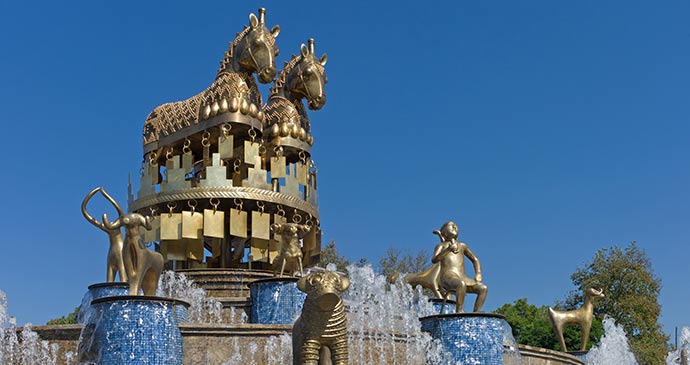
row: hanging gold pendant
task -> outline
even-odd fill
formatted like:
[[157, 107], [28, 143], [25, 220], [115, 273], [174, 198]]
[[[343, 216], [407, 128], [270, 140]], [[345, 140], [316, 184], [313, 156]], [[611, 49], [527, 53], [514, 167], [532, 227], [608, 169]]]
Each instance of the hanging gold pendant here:
[[299, 183], [300, 184], [306, 186], [308, 183], [308, 165], [301, 162], [298, 162], [296, 165], [297, 175], [297, 179]]
[[237, 237], [247, 237], [247, 212], [235, 209], [230, 209], [230, 220], [229, 227], [230, 235]]
[[[244, 162], [248, 164], [255, 164], [256, 158], [259, 154], [259, 143], [257, 143], [249, 141], [244, 141]], [[259, 168], [262, 166], [258, 166]]]
[[227, 136], [220, 136], [218, 140], [218, 152], [221, 159], [228, 159], [233, 157], [234, 153], [234, 138], [232, 134]]
[[271, 178], [284, 178], [286, 175], [286, 160], [284, 156], [279, 156], [275, 157], [270, 157], [270, 166]]
[[182, 211], [182, 238], [197, 239], [201, 239], [203, 235], [204, 219], [203, 221], [204, 214], [199, 212], [191, 211]]
[[211, 209], [204, 209], [203, 218], [203, 235], [208, 237], [221, 238], [225, 238], [224, 231], [225, 225], [224, 212], [222, 211]]
[[256, 211], [252, 211], [251, 232], [251, 237], [266, 240], [270, 240], [270, 214]]
[[182, 215], [179, 213], [161, 213], [160, 230], [160, 240], [178, 240], [182, 238]]
[[141, 226], [141, 230], [143, 234], [143, 243], [156, 242], [160, 242], [161, 223], [160, 216], [154, 216], [151, 221], [151, 225], [152, 229], [151, 230], [147, 230]]

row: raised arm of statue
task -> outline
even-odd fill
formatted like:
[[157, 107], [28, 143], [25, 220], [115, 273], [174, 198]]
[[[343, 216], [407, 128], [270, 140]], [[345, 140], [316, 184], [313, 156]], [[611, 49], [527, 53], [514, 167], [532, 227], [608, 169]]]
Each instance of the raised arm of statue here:
[[450, 245], [446, 246], [445, 248], [443, 243], [437, 245], [432, 256], [432, 262], [433, 264], [437, 263], [443, 259], [448, 253], [450, 250]]

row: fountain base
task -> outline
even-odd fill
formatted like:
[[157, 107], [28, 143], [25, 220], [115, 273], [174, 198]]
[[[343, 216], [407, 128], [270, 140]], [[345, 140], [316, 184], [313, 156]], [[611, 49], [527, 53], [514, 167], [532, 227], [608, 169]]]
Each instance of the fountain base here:
[[444, 349], [452, 354], [453, 359], [459, 363], [466, 364], [503, 365], [503, 340], [506, 327], [509, 327], [503, 316], [495, 314], [479, 313], [454, 313], [429, 316], [420, 318], [422, 330], [429, 333], [435, 339], [440, 340]]

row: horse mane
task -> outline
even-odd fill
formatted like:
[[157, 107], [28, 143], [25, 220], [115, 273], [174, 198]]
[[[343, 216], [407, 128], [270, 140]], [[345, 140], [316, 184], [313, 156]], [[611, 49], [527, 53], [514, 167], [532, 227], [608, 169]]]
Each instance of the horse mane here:
[[233, 50], [238, 43], [244, 38], [251, 28], [246, 25], [243, 30], [236, 34], [236, 38], [228, 44], [228, 48], [224, 55], [224, 59], [220, 62], [220, 66], [217, 72], [217, 77], [230, 65], [232, 60], [233, 54], [232, 55]]
[[285, 62], [283, 69], [280, 71], [275, 81], [273, 86], [270, 90], [270, 94], [273, 95], [277, 93], [281, 89], [284, 87], [287, 80], [287, 76], [295, 66], [302, 59], [302, 55], [298, 56], [293, 55], [290, 60]]

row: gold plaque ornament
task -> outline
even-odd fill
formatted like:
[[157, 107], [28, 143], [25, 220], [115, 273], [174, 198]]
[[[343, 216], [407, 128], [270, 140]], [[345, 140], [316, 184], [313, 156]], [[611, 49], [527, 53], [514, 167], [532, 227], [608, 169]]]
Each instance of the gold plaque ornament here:
[[220, 158], [224, 160], [232, 158], [234, 154], [234, 137], [230, 134], [226, 134], [228, 135], [223, 135], [218, 138], [218, 151]]
[[243, 211], [240, 209], [230, 209], [229, 231], [231, 236], [240, 237], [244, 238], [248, 237], [247, 232], [247, 212]]
[[152, 242], [159, 242], [160, 240], [161, 223], [160, 216], [152, 216], [151, 223], [150, 221], [151, 226], [151, 230], [142, 229], [143, 242], [147, 243]]
[[178, 213], [173, 213], [174, 205], [169, 205], [170, 212], [166, 213], [161, 213], [161, 229], [160, 236], [161, 240], [178, 240], [182, 238], [182, 214]]
[[211, 199], [211, 204], [213, 207], [213, 209], [204, 209], [203, 228], [203, 233], [205, 237], [221, 238], [225, 238], [225, 212], [218, 210], [217, 208], [220, 201], [217, 199]]
[[203, 219], [204, 215], [200, 212], [195, 212], [196, 201], [192, 200], [192, 201], [188, 203], [191, 209], [190, 211], [182, 211], [182, 238], [195, 239], [201, 239], [203, 236]]

